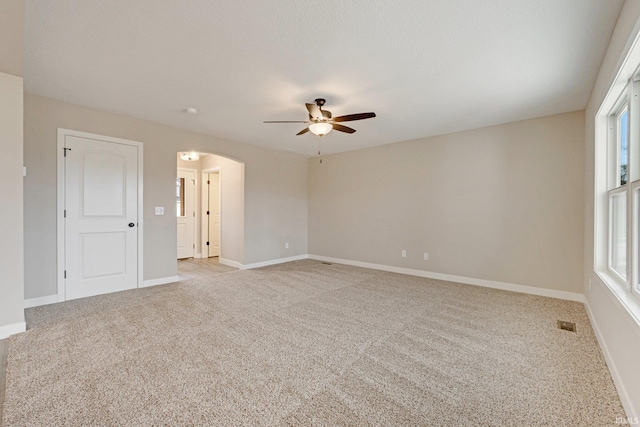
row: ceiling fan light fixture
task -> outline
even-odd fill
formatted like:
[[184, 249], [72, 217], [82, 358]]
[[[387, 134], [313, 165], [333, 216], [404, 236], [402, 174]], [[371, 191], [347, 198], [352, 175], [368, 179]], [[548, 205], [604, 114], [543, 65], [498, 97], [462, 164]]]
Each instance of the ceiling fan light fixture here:
[[309, 130], [316, 135], [321, 136], [323, 136], [330, 132], [333, 128], [333, 126], [329, 123], [325, 123], [319, 122], [321, 123], [314, 123], [309, 126]]
[[373, 118], [377, 115], [372, 112], [343, 115], [334, 118], [330, 112], [322, 109], [326, 101], [321, 98], [315, 99], [315, 104], [305, 103], [308, 114], [308, 120], [302, 121], [264, 121], [264, 123], [303, 123], [310, 124], [295, 135], [299, 136], [310, 132], [321, 137], [334, 130], [344, 133], [353, 134], [356, 130], [340, 123]]
[[187, 161], [195, 161], [199, 160], [199, 153], [197, 152], [180, 152], [180, 159]]

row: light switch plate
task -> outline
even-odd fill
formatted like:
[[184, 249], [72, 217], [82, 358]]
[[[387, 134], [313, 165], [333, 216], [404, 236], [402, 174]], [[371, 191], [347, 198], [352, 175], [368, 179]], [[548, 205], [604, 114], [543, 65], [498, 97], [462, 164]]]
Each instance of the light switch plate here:
[[164, 207], [155, 207], [155, 215], [164, 215]]

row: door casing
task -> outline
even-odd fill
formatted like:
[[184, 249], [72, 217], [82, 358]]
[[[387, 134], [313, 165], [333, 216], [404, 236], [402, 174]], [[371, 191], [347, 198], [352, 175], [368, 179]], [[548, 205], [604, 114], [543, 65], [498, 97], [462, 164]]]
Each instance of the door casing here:
[[57, 247], [57, 301], [61, 302], [66, 300], [66, 283], [64, 275], [65, 265], [65, 226], [64, 215], [66, 190], [64, 153], [65, 141], [66, 136], [73, 136], [81, 138], [96, 139], [101, 141], [129, 145], [136, 147], [138, 152], [138, 201], [138, 218], [137, 237], [138, 241], [137, 250], [137, 268], [138, 274], [137, 283], [137, 287], [141, 287], [144, 275], [143, 268], [143, 239], [144, 221], [143, 198], [143, 143], [139, 142], [78, 131], [60, 128], [57, 128], [57, 135]]

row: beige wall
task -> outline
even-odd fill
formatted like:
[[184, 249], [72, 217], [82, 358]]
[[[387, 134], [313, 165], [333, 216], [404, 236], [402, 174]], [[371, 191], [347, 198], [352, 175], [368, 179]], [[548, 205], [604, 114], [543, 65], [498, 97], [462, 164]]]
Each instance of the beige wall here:
[[[309, 160], [309, 254], [318, 255], [480, 279], [572, 292], [582, 292], [582, 268], [584, 119], [580, 111], [327, 156], [321, 165], [316, 157]], [[429, 252], [429, 261], [423, 259], [423, 252]], [[407, 258], [401, 258], [402, 249], [407, 250]]]
[[3, 185], [0, 189], [0, 200], [2, 200], [2, 222], [0, 226], [0, 270], [2, 274], [0, 278], [0, 339], [24, 329], [23, 299], [24, 287], [23, 246], [23, 189], [22, 166], [23, 116], [23, 91], [22, 72], [25, 4], [23, 0], [2, 0], [0, 4], [0, 144], [2, 148], [0, 159], [0, 181]]
[[[640, 352], [640, 325], [621, 305], [617, 298], [595, 273], [594, 258], [594, 219], [595, 145], [595, 117], [632, 43], [638, 35], [640, 28], [640, 3], [636, 0], [627, 0], [624, 4], [585, 111], [585, 178], [584, 275], [583, 289], [594, 327], [599, 334], [600, 343], [628, 414], [632, 417], [640, 417], [640, 371], [638, 363]], [[589, 280], [593, 284], [590, 290]]]
[[202, 255], [202, 220], [203, 216], [202, 201], [202, 171], [216, 168], [220, 169], [221, 183], [221, 251], [220, 258], [242, 264], [244, 249], [244, 164], [240, 162], [220, 156], [209, 154], [202, 155], [198, 161], [182, 161], [177, 153], [177, 167], [196, 170], [197, 178], [196, 192], [197, 210], [196, 233], [196, 255]]
[[23, 77], [23, 59], [25, 4], [25, 0], [0, 0], [0, 72], [20, 77]]
[[[58, 127], [144, 142], [144, 280], [176, 276], [176, 240], [175, 215], [155, 216], [154, 206], [164, 206], [169, 213], [175, 202], [176, 152], [192, 150], [218, 154], [222, 156], [237, 159], [245, 164], [244, 228], [245, 226], [243, 265], [307, 253], [307, 160], [289, 153], [270, 151], [246, 144], [222, 140], [163, 125], [32, 95], [25, 94], [25, 162], [30, 172], [25, 180], [25, 295], [27, 299], [54, 295], [56, 291], [56, 136]], [[290, 242], [290, 249], [284, 249], [284, 242]]]
[[0, 145], [2, 149], [3, 163], [0, 173], [0, 200], [2, 200], [2, 222], [0, 226], [0, 270], [1, 274], [0, 283], [0, 339], [24, 329], [23, 299], [24, 287], [23, 252], [23, 81], [22, 77], [23, 61], [23, 37], [25, 4], [23, 0], [7, 1], [0, 1]]
[[23, 149], [23, 87], [22, 78], [0, 72], [0, 137], [3, 159], [3, 164], [0, 170], [0, 200], [2, 200], [2, 220], [0, 224], [0, 233], [2, 237], [0, 247], [0, 272], [2, 272], [0, 280], [0, 339], [5, 338], [2, 328], [9, 325], [14, 325], [24, 322], [23, 307], [24, 278], [23, 267], [23, 171], [22, 167]]

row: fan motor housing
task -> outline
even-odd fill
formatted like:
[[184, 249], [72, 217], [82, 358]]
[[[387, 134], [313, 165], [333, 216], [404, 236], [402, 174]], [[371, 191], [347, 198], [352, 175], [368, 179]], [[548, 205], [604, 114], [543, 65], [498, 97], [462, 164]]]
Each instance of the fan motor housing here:
[[[324, 120], [330, 120], [332, 117], [332, 113], [329, 111], [321, 110], [322, 115]], [[309, 120], [312, 121], [316, 121], [316, 119], [312, 116], [309, 113]]]

